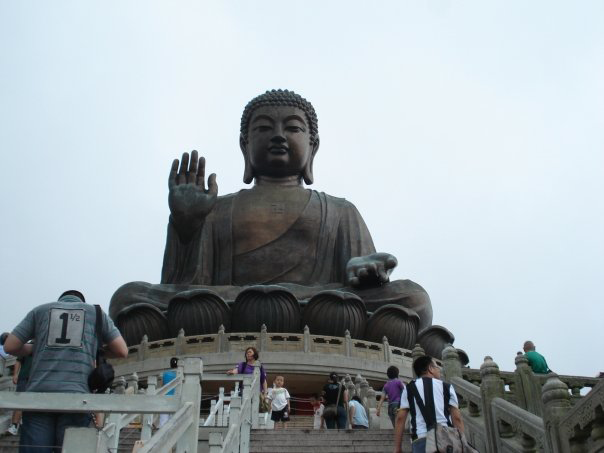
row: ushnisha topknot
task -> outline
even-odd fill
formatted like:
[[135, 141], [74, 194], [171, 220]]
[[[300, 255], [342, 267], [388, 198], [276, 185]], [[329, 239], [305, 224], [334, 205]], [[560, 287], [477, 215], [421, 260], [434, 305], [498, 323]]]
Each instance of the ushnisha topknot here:
[[279, 89], [277, 90], [270, 90], [254, 98], [248, 103], [244, 109], [241, 120], [240, 131], [243, 138], [247, 141], [248, 127], [253, 111], [259, 107], [266, 106], [287, 106], [296, 107], [305, 112], [309, 124], [311, 145], [315, 143], [318, 137], [318, 121], [316, 113], [311, 103], [301, 96], [292, 91]]

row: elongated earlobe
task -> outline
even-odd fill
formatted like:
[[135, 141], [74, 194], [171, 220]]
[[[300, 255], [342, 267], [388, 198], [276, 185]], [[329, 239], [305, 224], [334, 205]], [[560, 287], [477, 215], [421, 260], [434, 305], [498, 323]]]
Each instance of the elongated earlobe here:
[[246, 185], [252, 182], [254, 178], [253, 169], [249, 161], [247, 150], [247, 143], [242, 135], [240, 135], [240, 148], [244, 157], [244, 170], [243, 181]]
[[303, 170], [302, 174], [305, 184], [310, 185], [314, 183], [313, 166], [314, 158], [318, 150], [319, 146], [319, 138], [317, 134], [315, 141], [312, 146], [313, 146], [312, 153], [310, 157]]

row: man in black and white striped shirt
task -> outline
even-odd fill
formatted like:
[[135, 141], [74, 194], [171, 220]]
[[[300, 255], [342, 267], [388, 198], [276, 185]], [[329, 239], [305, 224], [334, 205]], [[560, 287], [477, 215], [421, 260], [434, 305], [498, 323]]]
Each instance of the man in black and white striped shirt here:
[[[412, 416], [411, 422], [413, 439], [412, 448], [413, 453], [425, 453], [426, 443], [427, 425], [416, 399], [420, 397], [426, 408], [433, 409], [436, 423], [445, 426], [453, 426], [463, 433], [464, 426], [456, 394], [452, 386], [441, 380], [440, 368], [430, 356], [423, 356], [415, 360], [413, 367], [415, 374], [420, 377], [405, 387], [401, 396], [400, 409], [398, 410], [395, 428], [395, 453], [400, 453], [404, 428], [409, 411]], [[414, 396], [410, 398], [409, 391], [414, 392]]]

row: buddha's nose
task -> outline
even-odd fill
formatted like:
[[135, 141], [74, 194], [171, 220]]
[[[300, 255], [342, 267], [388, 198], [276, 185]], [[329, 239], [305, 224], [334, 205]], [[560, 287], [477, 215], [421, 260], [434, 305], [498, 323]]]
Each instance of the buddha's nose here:
[[280, 130], [276, 131], [274, 136], [271, 139], [272, 142], [278, 143], [280, 144], [285, 142], [286, 140], [285, 136], [279, 131]]

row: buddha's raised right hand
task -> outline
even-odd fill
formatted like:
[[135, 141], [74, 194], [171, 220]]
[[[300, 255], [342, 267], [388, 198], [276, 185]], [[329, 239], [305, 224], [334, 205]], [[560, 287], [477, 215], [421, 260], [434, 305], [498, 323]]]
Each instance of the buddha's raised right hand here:
[[175, 159], [172, 164], [169, 177], [169, 207], [174, 221], [178, 229], [184, 233], [195, 230], [203, 223], [205, 218], [213, 208], [217, 200], [218, 188], [216, 181], [216, 174], [211, 174], [208, 179], [208, 189], [205, 188], [205, 157], [198, 158], [198, 151], [192, 151], [190, 161], [188, 152], [183, 154], [179, 170], [179, 160]]

